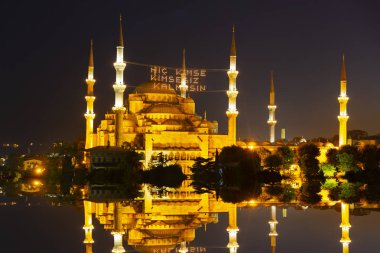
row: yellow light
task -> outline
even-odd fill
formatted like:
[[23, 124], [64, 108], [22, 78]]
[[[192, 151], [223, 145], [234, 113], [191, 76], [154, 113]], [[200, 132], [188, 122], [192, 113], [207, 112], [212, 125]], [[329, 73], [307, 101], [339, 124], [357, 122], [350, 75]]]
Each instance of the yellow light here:
[[44, 170], [41, 168], [37, 168], [35, 171], [36, 174], [38, 175], [42, 174]]
[[248, 149], [253, 150], [254, 148], [254, 146], [253, 145], [249, 145], [248, 148]]
[[34, 180], [33, 183], [34, 186], [40, 186], [43, 184], [38, 180]]

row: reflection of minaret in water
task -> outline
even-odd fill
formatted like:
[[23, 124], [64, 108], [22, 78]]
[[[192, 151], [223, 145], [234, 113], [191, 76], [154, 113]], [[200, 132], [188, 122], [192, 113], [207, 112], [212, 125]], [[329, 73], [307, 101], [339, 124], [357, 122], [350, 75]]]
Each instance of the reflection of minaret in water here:
[[181, 241], [180, 248], [178, 251], [178, 252], [183, 253], [187, 253], [188, 251], [187, 245], [186, 241], [183, 241], [182, 243]]
[[228, 249], [229, 247], [229, 252], [232, 253], [236, 253], [239, 246], [237, 242], [237, 233], [239, 230], [239, 228], [237, 226], [237, 214], [236, 205], [231, 205], [228, 209], [229, 225], [227, 229], [227, 231], [229, 235], [229, 242], [227, 246]]
[[85, 238], [83, 242], [84, 242], [86, 249], [85, 253], [92, 253], [92, 245], [94, 242], [94, 241], [92, 237], [92, 231], [94, 227], [93, 228], [92, 221], [92, 204], [90, 201], [84, 200], [84, 224], [83, 228], [85, 231]]
[[125, 233], [122, 227], [122, 207], [120, 203], [115, 203], [114, 214], [114, 230], [110, 233], [113, 235], [114, 239], [114, 246], [112, 250], [113, 253], [121, 253], [126, 252], [123, 246], [123, 236]]
[[278, 235], [277, 230], [276, 232], [276, 227], [278, 223], [278, 222], [276, 219], [276, 206], [271, 206], [271, 217], [269, 222], [268, 222], [270, 226], [270, 231], [269, 235], [270, 237], [271, 253], [275, 253], [276, 247], [276, 238]]
[[349, 230], [351, 226], [349, 222], [349, 204], [341, 202], [341, 222], [340, 226], [342, 230], [342, 236], [340, 241], [342, 244], [342, 252], [344, 253], [348, 253], [349, 251], [349, 244], [351, 241], [349, 235]]

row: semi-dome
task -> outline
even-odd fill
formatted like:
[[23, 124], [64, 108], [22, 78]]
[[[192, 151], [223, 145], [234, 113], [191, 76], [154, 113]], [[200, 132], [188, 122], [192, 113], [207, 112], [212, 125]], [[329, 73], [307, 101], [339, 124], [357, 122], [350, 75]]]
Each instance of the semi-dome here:
[[150, 82], [143, 83], [139, 85], [135, 88], [135, 93], [143, 94], [146, 93], [152, 93], [165, 94], [169, 94], [176, 95], [177, 94], [175, 90], [172, 88], [169, 89], [169, 84], [164, 83], [154, 82], [150, 81]]
[[183, 113], [178, 107], [171, 104], [159, 103], [161, 104], [154, 104], [144, 110], [144, 113], [160, 113], [177, 114], [183, 114]]

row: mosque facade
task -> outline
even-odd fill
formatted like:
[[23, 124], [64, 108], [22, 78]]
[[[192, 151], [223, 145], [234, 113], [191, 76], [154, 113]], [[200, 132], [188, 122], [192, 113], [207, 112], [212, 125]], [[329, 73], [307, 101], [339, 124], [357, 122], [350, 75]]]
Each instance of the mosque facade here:
[[[194, 159], [198, 157], [213, 157], [217, 150], [236, 143], [236, 120], [238, 113], [236, 106], [236, 100], [238, 92], [236, 88], [236, 80], [238, 73], [236, 66], [235, 32], [233, 28], [230, 56], [230, 68], [227, 72], [229, 83], [227, 94], [228, 100], [228, 107], [226, 113], [228, 120], [228, 134], [219, 134], [218, 129], [218, 121], [207, 120], [206, 111], [203, 116], [196, 115], [196, 102], [190, 97], [189, 98], [186, 71], [185, 50], [183, 54], [183, 61], [181, 75], [180, 94], [174, 89], [157, 89], [157, 82], [153, 81], [146, 82], [137, 86], [134, 91], [127, 95], [127, 99], [123, 99], [127, 85], [124, 81], [124, 72], [126, 65], [124, 58], [124, 48], [122, 22], [120, 17], [120, 27], [115, 66], [116, 80], [113, 86], [115, 97], [115, 103], [111, 112], [105, 115], [98, 127], [94, 128], [94, 121], [95, 117], [94, 106], [95, 97], [93, 92], [95, 83], [94, 74], [94, 61], [92, 43], [91, 44], [87, 83], [87, 93], [85, 97], [87, 104], [87, 110], [85, 114], [86, 122], [86, 150], [99, 146], [126, 147], [131, 147], [140, 153], [144, 153], [144, 166], [148, 167], [149, 162], [161, 153], [167, 160], [174, 160], [185, 168], [192, 164]], [[88, 157], [84, 159], [89, 164]]]

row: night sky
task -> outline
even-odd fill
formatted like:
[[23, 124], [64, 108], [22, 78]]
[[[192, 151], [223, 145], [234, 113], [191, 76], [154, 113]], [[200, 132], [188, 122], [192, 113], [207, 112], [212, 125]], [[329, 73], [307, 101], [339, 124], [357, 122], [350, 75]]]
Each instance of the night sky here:
[[[86, 107], [84, 99], [90, 39], [94, 38], [95, 76], [95, 102], [95, 127], [114, 104], [114, 95], [112, 85], [115, 80], [115, 72], [112, 64], [115, 60], [119, 14], [124, 15], [125, 59], [129, 61], [180, 67], [182, 47], [187, 49], [187, 66], [197, 68], [228, 68], [232, 25], [236, 24], [237, 64], [240, 73], [237, 80], [238, 98], [238, 137], [265, 140], [268, 134], [267, 126], [270, 70], [274, 70], [277, 108], [277, 137], [281, 128], [286, 128], [288, 139], [295, 136], [314, 137], [323, 136], [330, 137], [338, 132], [338, 97], [342, 52], [346, 55], [347, 64], [349, 129], [365, 129], [371, 134], [379, 133], [380, 55], [380, 2], [365, 0], [323, 0], [213, 1], [177, 1], [86, 0], [76, 1], [18, 0], [1, 3], [0, 28], [0, 78], [1, 86], [0, 109], [1, 115], [0, 142], [46, 142], [60, 139], [70, 141], [84, 137], [85, 125], [84, 113]], [[190, 95], [196, 100], [196, 112], [201, 115], [207, 109], [208, 119], [219, 121], [220, 133], [226, 132], [226, 121], [227, 95], [221, 92], [207, 92]], [[135, 86], [148, 80], [148, 69], [129, 65], [124, 73], [127, 85]], [[205, 82], [209, 91], [228, 89], [227, 74], [220, 72], [210, 72]], [[131, 86], [126, 93], [133, 91]]]

